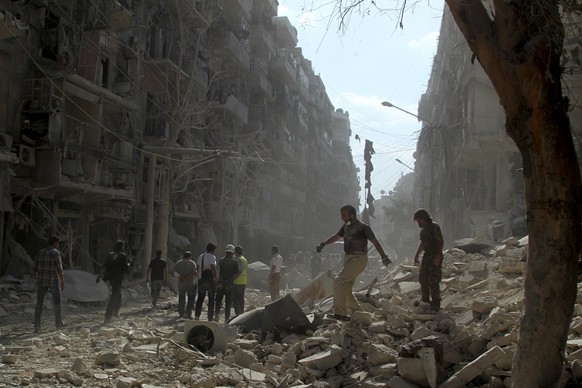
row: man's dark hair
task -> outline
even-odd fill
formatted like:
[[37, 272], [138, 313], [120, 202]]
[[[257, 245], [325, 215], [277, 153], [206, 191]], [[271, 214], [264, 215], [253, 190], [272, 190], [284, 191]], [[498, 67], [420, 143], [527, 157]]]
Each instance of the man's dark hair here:
[[206, 247], [206, 251], [209, 253], [211, 253], [215, 251], [217, 247], [216, 245], [212, 243], [208, 243]]
[[427, 221], [431, 222], [432, 220], [428, 212], [424, 209], [420, 208], [421, 209], [418, 209], [414, 212], [413, 219], [415, 221], [419, 219], [423, 219]]
[[156, 252], [156, 256], [161, 257], [162, 255], [162, 250], [157, 250]]
[[118, 247], [124, 247], [125, 243], [123, 240], [118, 240], [115, 242], [115, 246]]
[[60, 239], [56, 236], [50, 236], [48, 240], [49, 247], [50, 246], [52, 246], [56, 243], [60, 242]]
[[340, 212], [346, 212], [350, 215], [357, 216], [357, 212], [354, 206], [350, 205], [344, 205], [340, 210]]
[[192, 257], [192, 253], [190, 251], [186, 251], [184, 254], [185, 259], [186, 258], [188, 258]]
[[279, 246], [277, 245], [273, 245], [272, 248], [272, 253], [277, 254], [279, 253]]
[[236, 246], [235, 249], [235, 254], [237, 254], [242, 255], [243, 251], [243, 250], [242, 246]]

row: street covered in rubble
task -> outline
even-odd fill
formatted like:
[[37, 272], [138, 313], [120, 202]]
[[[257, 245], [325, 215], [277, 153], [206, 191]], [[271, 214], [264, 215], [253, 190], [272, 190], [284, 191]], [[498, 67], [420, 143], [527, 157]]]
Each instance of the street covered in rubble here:
[[[418, 305], [419, 287], [417, 280], [419, 268], [406, 262], [385, 268], [371, 258], [369, 267], [355, 287], [364, 310], [353, 314], [350, 322], [341, 322], [318, 314], [328, 310], [332, 273], [324, 273], [302, 289], [286, 289], [288, 296], [272, 304], [284, 303], [275, 315], [288, 314], [296, 321], [306, 320], [307, 328], [287, 324], [285, 319], [261, 327], [260, 323], [230, 324], [179, 319], [176, 310], [176, 296], [167, 288], [157, 309], [152, 309], [145, 283], [138, 283], [124, 289], [122, 310], [118, 319], [107, 325], [102, 324], [104, 304], [68, 301], [63, 308], [67, 328], [55, 331], [49, 322], [41, 334], [32, 334], [31, 325], [34, 291], [33, 282], [4, 278], [0, 281], [0, 311], [3, 323], [0, 340], [2, 356], [0, 386], [177, 387], [287, 387], [453, 387], [474, 386], [511, 387], [511, 365], [517, 341], [517, 331], [523, 300], [523, 275], [527, 238], [520, 241], [512, 238], [502, 245], [493, 248], [488, 256], [453, 248], [445, 252], [442, 286], [443, 308], [439, 314], [428, 314]], [[567, 359], [569, 367], [563, 378], [564, 383], [582, 380], [582, 305], [577, 303], [568, 341]], [[245, 303], [246, 315], [256, 312], [268, 313], [270, 300], [266, 291], [250, 284]], [[197, 327], [209, 328], [216, 338], [204, 345], [188, 334]], [[287, 275], [287, 284], [292, 285], [292, 278], [301, 275], [307, 278], [308, 266], [298, 266]], [[375, 276], [377, 281], [369, 296], [367, 286]], [[302, 309], [292, 310], [298, 304], [290, 296], [302, 304]]]

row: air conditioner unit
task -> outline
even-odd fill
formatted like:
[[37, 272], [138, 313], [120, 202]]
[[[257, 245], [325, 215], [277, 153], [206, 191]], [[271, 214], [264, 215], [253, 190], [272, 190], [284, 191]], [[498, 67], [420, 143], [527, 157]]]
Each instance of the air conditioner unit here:
[[13, 137], [9, 135], [5, 134], [0, 134], [0, 148], [12, 149], [13, 140]]
[[130, 36], [125, 47], [124, 48], [124, 56], [127, 58], [135, 58], [139, 56], [141, 48], [140, 47], [140, 43], [138, 39], [134, 36]]
[[26, 166], [33, 167], [36, 165], [35, 156], [35, 149], [25, 146], [21, 145], [19, 151], [19, 163], [22, 165]]

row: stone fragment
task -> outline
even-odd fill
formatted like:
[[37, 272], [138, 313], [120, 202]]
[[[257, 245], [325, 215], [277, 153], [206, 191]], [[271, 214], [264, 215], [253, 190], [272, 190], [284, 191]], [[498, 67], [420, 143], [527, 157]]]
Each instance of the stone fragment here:
[[273, 364], [278, 365], [282, 364], [282, 358], [279, 356], [272, 354], [268, 356], [267, 359], [268, 362]]
[[97, 365], [101, 365], [106, 364], [112, 366], [118, 366], [121, 362], [121, 357], [119, 353], [115, 352], [105, 352], [98, 354], [98, 355], [95, 360], [95, 364]]
[[519, 244], [519, 240], [515, 237], [512, 236], [502, 241], [502, 244], [508, 245], [513, 247], [514, 246], [518, 246]]
[[388, 364], [384, 364], [370, 367], [369, 371], [372, 376], [379, 376], [387, 378], [391, 378], [397, 374], [397, 364], [395, 363], [386, 363]]
[[300, 364], [312, 369], [317, 369], [321, 371], [325, 371], [336, 366], [341, 363], [343, 359], [343, 355], [341, 349], [335, 345], [331, 345], [329, 349], [299, 360]]
[[500, 262], [499, 265], [499, 269], [498, 269], [500, 273], [509, 274], [521, 274], [525, 273], [526, 263], [522, 262]]
[[430, 330], [424, 326], [421, 326], [412, 333], [410, 337], [412, 341], [418, 340], [429, 336], [433, 336], [440, 337], [440, 333], [435, 332], [431, 330]]
[[426, 373], [423, 366], [423, 361], [419, 358], [414, 358], [400, 357], [397, 363], [398, 371], [399, 375], [405, 379], [414, 383], [415, 384], [425, 387], [429, 386], [427, 378]]
[[369, 325], [373, 322], [374, 318], [373, 314], [363, 311], [356, 311], [352, 314], [351, 318], [351, 322], [360, 322], [364, 324], [365, 325]]
[[41, 379], [57, 376], [58, 374], [58, 370], [53, 368], [43, 368], [41, 369], [35, 370], [34, 375], [34, 377]]
[[481, 297], [474, 300], [471, 305], [471, 310], [479, 313], [484, 314], [491, 312], [494, 308], [498, 306], [498, 300], [490, 295], [485, 297]]
[[62, 333], [59, 333], [54, 339], [56, 344], [59, 345], [65, 345], [71, 342], [71, 338], [66, 335]]
[[18, 360], [18, 359], [17, 355], [13, 354], [5, 354], [7, 355], [2, 355], [1, 362], [7, 364], [15, 364]]
[[419, 386], [399, 376], [394, 376], [389, 380], [387, 384], [388, 388], [419, 388]]
[[295, 368], [295, 367], [297, 360], [297, 356], [294, 352], [290, 351], [287, 351], [281, 358], [281, 364], [283, 367], [290, 368]]
[[475, 262], [471, 262], [468, 268], [468, 272], [472, 275], [478, 276], [481, 277], [485, 276], [487, 273], [487, 263], [484, 261], [473, 261]]
[[126, 377], [122, 376], [117, 378], [117, 382], [116, 387], [119, 388], [131, 388], [135, 386], [139, 386], [137, 379], [130, 377]]
[[371, 366], [375, 366], [377, 365], [396, 362], [398, 357], [398, 353], [393, 349], [385, 345], [372, 343], [368, 347], [366, 351], [367, 353], [367, 364]]
[[403, 271], [399, 272], [393, 277], [394, 282], [399, 283], [399, 282], [408, 281], [414, 279], [415, 275], [411, 272], [401, 272]]
[[96, 379], [99, 380], [107, 380], [109, 379], [109, 375], [105, 373], [96, 373], [92, 376]]
[[258, 341], [254, 340], [242, 339], [237, 339], [237, 340], [233, 342], [233, 344], [243, 349], [248, 350], [252, 350], [258, 345]]
[[71, 368], [72, 371], [78, 374], [83, 374], [87, 371], [88, 367], [88, 365], [80, 358], [76, 358]]
[[275, 343], [271, 348], [271, 353], [275, 355], [281, 355], [283, 352], [283, 346], [279, 343]]
[[251, 364], [258, 362], [258, 360], [255, 354], [250, 351], [242, 349], [240, 349], [235, 352], [234, 359], [234, 363], [244, 368], [248, 368]]
[[498, 360], [505, 355], [501, 347], [495, 346], [468, 364], [440, 385], [440, 388], [462, 388], [469, 382], [479, 375]]
[[398, 284], [400, 292], [399, 293], [400, 295], [404, 295], [415, 292], [419, 292], [420, 290], [420, 286], [419, 282], [415, 282], [403, 281], [405, 282], [401, 282]]
[[423, 348], [418, 351], [418, 354], [422, 362], [423, 367], [428, 383], [431, 388], [436, 388], [438, 383], [438, 374], [439, 372], [435, 355], [434, 349], [429, 347]]
[[63, 373], [59, 373], [59, 376], [65, 379], [70, 383], [75, 386], [82, 386], [84, 381], [82, 378], [70, 372], [61, 372]]
[[369, 327], [368, 328], [369, 331], [373, 333], [381, 333], [385, 332], [386, 328], [385, 330], [386, 322], [384, 321], [378, 321], [371, 323]]

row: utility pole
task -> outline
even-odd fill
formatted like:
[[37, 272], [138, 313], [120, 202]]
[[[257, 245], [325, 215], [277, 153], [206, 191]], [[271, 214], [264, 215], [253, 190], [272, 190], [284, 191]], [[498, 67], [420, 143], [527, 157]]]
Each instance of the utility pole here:
[[154, 216], [155, 192], [156, 162], [156, 156], [150, 152], [149, 156], [148, 173], [146, 191], [146, 216], [144, 236], [144, 244], [143, 255], [141, 259], [142, 266], [141, 271], [141, 275], [144, 279], [147, 273], [147, 268], [152, 255], [153, 231]]
[[[235, 175], [233, 183], [233, 219], [232, 242], [234, 244], [240, 244], [239, 240], [239, 230], [240, 208], [240, 202], [241, 198], [239, 186], [240, 186], [240, 181], [241, 171], [243, 167], [242, 161], [237, 161], [233, 159], [232, 160], [235, 165]], [[242, 145], [240, 141], [238, 143], [238, 154], [241, 154]]]

